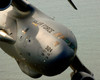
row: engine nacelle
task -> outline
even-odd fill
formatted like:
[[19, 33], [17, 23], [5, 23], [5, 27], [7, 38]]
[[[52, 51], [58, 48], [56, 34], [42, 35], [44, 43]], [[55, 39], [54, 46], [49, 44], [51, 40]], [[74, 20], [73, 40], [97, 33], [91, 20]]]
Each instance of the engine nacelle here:
[[11, 4], [12, 2], [12, 0], [0, 0], [0, 11], [7, 9]]
[[92, 75], [89, 74], [84, 72], [78, 72], [73, 75], [71, 80], [95, 80]]

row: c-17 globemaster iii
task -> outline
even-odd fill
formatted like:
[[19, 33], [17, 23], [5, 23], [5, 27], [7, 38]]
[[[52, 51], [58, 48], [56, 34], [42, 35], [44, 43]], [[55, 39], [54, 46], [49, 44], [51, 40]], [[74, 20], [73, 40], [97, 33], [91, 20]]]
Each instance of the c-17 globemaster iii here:
[[[72, 75], [71, 76], [71, 80], [94, 80], [93, 75], [80, 61], [76, 54], [77, 48], [77, 42], [75, 37], [73, 33], [66, 27], [65, 26], [54, 21], [53, 19], [46, 15], [34, 6], [33, 6], [26, 1], [24, 0], [0, 0], [0, 20], [1, 18], [0, 25], [0, 48], [4, 51], [9, 55], [15, 59], [19, 66], [22, 71], [29, 76], [33, 78], [38, 78], [42, 76], [43, 75], [50, 76], [54, 76], [61, 73], [69, 67], [71, 67], [73, 71]], [[73, 7], [73, 8], [77, 9], [76, 7], [71, 0], [68, 0]]]

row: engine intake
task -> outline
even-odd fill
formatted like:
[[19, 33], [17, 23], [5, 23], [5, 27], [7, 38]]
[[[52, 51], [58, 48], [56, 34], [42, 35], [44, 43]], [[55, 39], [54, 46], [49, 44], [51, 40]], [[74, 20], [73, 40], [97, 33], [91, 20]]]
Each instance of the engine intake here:
[[0, 0], [0, 11], [7, 9], [11, 4], [12, 2], [12, 0]]

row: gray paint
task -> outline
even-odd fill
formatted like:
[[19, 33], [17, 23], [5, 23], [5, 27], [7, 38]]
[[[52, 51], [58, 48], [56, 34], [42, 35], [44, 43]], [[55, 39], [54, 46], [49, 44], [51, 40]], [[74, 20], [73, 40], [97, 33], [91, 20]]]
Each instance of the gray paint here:
[[[61, 19], [59, 20], [56, 18], [58, 21], [59, 23], [59, 21], [63, 23], [69, 26], [73, 26], [75, 27], [70, 27], [76, 35], [78, 39], [79, 46], [79, 50], [78, 53], [81, 53], [79, 55], [87, 65], [88, 63], [92, 70], [97, 74], [95, 74], [97, 77], [95, 77], [99, 79], [99, 76], [98, 76], [99, 72], [96, 72], [99, 70], [99, 66], [95, 66], [96, 68], [94, 71], [94, 67], [92, 67], [93, 64], [96, 65], [96, 64], [99, 65], [98, 63], [99, 61], [99, 56], [94, 55], [97, 54], [99, 54], [99, 38], [100, 40], [99, 36], [95, 36], [95, 34], [99, 34], [99, 20], [97, 21], [95, 20], [99, 19], [98, 15], [99, 16], [98, 12], [99, 13], [97, 10], [95, 12], [96, 7], [98, 3], [96, 3], [97, 1], [94, 3], [93, 2], [95, 1], [91, 1], [92, 4], [96, 5], [95, 7], [91, 6], [92, 5], [88, 5], [88, 9], [87, 7], [86, 9], [87, 6], [85, 6], [84, 7], [87, 11], [86, 10], [86, 14], [82, 15], [82, 14], [84, 12], [84, 10], [82, 6], [82, 8], [81, 11], [80, 11], [79, 12], [77, 16], [74, 16], [77, 14], [75, 14], [71, 16], [70, 15], [72, 14], [69, 12], [70, 14], [66, 13], [69, 15], [66, 15], [67, 19], [65, 20], [67, 20], [67, 24], [66, 21], [64, 21], [62, 22], [62, 19], [64, 19], [65, 17]], [[19, 74], [15, 77], [17, 78], [10, 76], [9, 78], [11, 78], [15, 80], [17, 79], [19, 80], [20, 78], [20, 80], [28, 78], [26, 79], [30, 79], [31, 78], [20, 76]], [[62, 75], [63, 76], [59, 75], [59, 79], [63, 79], [67, 77], [67, 76], [65, 75], [71, 71], [67, 72], [67, 69], [66, 72]], [[52, 79], [56, 80], [57, 77], [58, 80], [58, 76], [56, 77], [50, 78], [45, 77], [41, 77], [43, 78], [39, 80], [45, 79], [43, 80]], [[86, 60], [90, 54], [92, 54], [91, 58], [89, 57], [90, 62], [85, 62], [88, 60]], [[92, 11], [93, 12], [95, 13], [91, 13], [89, 16], [88, 14], [89, 12], [90, 14], [91, 10], [90, 12], [89, 11], [91, 7], [92, 7], [93, 10]], [[89, 28], [92, 31], [88, 31]], [[91, 43], [95, 41], [95, 43], [91, 44]], [[80, 19], [80, 15], [81, 17], [83, 19]], [[84, 6], [83, 1], [81, 4], [83, 4]], [[2, 80], [4, 79], [5, 80], [5, 78], [1, 77], [3, 78]], [[82, 13], [80, 12], [82, 11], [83, 11], [83, 12]], [[81, 22], [78, 24], [76, 23]], [[93, 17], [94, 14], [95, 17]], [[58, 16], [57, 16], [58, 18], [60, 17]], [[70, 18], [74, 17], [73, 18], [73, 19]], [[86, 19], [84, 18], [85, 16], [86, 18]], [[93, 34], [92, 36], [90, 35]], [[82, 38], [85, 37], [87, 38]], [[92, 46], [95, 45], [97, 46]], [[94, 52], [95, 54], [92, 53]], [[95, 63], [91, 63], [94, 62], [95, 62]], [[2, 72], [1, 75], [3, 74]], [[88, 4], [84, 4], [86, 5]], [[94, 30], [95, 28], [95, 32]], [[96, 52], [95, 50], [96, 48]], [[4, 74], [6, 74], [5, 72]], [[8, 79], [8, 77], [6, 78]], [[87, 2], [84, 2], [85, 3]], [[65, 6], [64, 7], [65, 9]], [[58, 11], [59, 13], [59, 10]], [[67, 10], [66, 11], [67, 13]], [[92, 17], [92, 20], [91, 18]], [[89, 23], [90, 22], [92, 23]], [[76, 28], [77, 27], [79, 28]], [[87, 33], [84, 33], [85, 32]], [[91, 50], [92, 49], [94, 50]]]
[[[18, 2], [18, 4], [16, 0], [16, 2], [12, 2], [12, 6], [9, 7], [8, 10], [1, 11], [1, 18], [5, 19], [3, 20], [5, 21], [1, 23], [1, 30], [3, 33], [0, 32], [0, 35], [2, 36], [5, 32], [3, 31], [6, 31], [6, 36], [0, 37], [1, 39], [0, 45], [1, 49], [9, 55], [13, 57], [15, 59], [19, 66], [22, 71], [23, 72], [31, 77], [36, 78], [40, 77], [41, 75], [52, 76], [59, 74], [69, 67], [70, 64], [76, 53], [77, 47], [77, 42], [75, 37], [71, 31], [69, 29], [62, 25], [57, 23], [49, 17], [47, 16], [43, 13], [33, 6], [29, 5], [26, 3], [22, 2]], [[7, 16], [3, 18], [2, 15], [3, 15]], [[23, 7], [23, 6], [26, 8], [25, 10]], [[3, 24], [4, 23], [6, 24]]]

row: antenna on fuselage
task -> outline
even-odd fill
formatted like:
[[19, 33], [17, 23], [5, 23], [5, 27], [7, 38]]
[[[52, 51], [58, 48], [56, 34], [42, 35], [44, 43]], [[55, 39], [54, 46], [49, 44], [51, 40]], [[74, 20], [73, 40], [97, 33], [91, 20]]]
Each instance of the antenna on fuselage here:
[[73, 0], [68, 0], [68, 1], [72, 6], [76, 11], [77, 9], [77, 8], [73, 2], [71, 1]]

